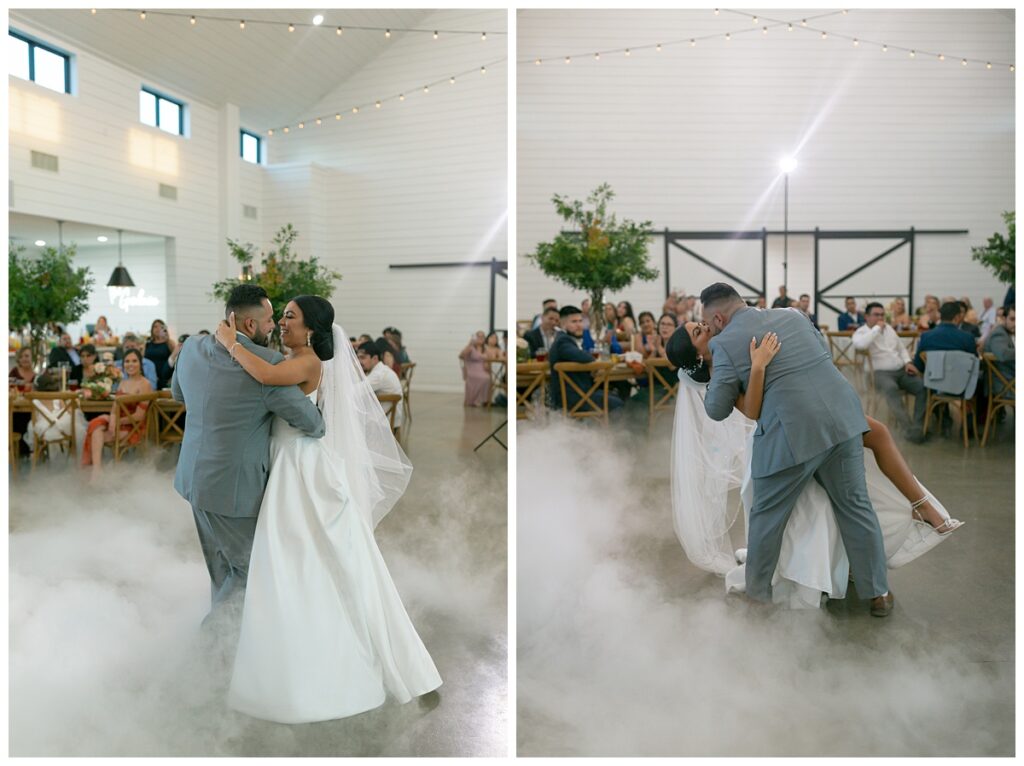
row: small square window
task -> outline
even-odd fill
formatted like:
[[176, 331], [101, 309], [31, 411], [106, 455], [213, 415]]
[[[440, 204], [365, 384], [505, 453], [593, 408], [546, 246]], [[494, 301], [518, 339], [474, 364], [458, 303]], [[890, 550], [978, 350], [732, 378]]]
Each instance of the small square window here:
[[181, 108], [177, 103], [164, 99], [160, 99], [158, 115], [159, 128], [164, 131], [175, 134], [180, 134], [180, 124]]
[[38, 84], [61, 93], [67, 92], [66, 81], [66, 57], [60, 55], [44, 48], [37, 46], [33, 46], [34, 62], [34, 81]]
[[260, 164], [260, 157], [261, 141], [259, 137], [245, 131], [241, 131], [241, 155], [244, 160], [257, 164]]
[[157, 97], [153, 94], [144, 90], [140, 92], [140, 121], [145, 124], [156, 127], [156, 119]]
[[12, 35], [9, 35], [8, 39], [9, 43], [9, 74], [26, 80], [30, 80], [29, 55], [29, 43], [26, 41]]

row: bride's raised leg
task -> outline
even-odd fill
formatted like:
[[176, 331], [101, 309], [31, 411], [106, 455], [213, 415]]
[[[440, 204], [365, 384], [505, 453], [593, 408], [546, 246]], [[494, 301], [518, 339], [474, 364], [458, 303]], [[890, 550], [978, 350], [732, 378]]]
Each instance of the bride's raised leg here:
[[872, 451], [880, 470], [906, 498], [911, 504], [913, 513], [941, 533], [952, 531], [957, 525], [950, 524], [935, 507], [919, 483], [914, 477], [898, 448], [886, 425], [866, 415], [871, 431], [865, 434], [863, 438], [864, 446]]

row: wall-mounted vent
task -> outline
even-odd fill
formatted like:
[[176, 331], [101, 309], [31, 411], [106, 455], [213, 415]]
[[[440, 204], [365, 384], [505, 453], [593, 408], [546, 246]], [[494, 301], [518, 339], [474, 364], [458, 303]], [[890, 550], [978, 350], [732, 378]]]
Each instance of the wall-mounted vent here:
[[163, 198], [176, 201], [178, 197], [178, 192], [177, 187], [161, 183], [159, 186], [159, 196]]
[[244, 217], [251, 219], [258, 219], [258, 211], [255, 206], [247, 205], [243, 205], [243, 213]]
[[31, 161], [32, 167], [58, 173], [58, 166], [59, 162], [57, 156], [33, 150], [31, 152]]

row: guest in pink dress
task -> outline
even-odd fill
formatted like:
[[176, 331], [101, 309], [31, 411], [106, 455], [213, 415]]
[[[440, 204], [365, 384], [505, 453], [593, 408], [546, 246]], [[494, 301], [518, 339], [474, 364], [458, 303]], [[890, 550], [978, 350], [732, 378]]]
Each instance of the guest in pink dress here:
[[460, 352], [459, 357], [463, 362], [463, 376], [465, 383], [464, 406], [482, 406], [487, 404], [490, 390], [490, 372], [485, 362], [484, 345], [486, 336], [483, 331], [478, 331], [470, 340], [466, 347]]

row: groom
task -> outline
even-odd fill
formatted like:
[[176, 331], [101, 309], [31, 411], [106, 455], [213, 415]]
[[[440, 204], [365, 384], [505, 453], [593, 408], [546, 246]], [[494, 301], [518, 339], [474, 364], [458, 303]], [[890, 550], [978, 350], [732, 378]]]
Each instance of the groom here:
[[869, 499], [865, 481], [862, 434], [869, 430], [858, 394], [834, 365], [826, 342], [801, 313], [787, 309], [761, 310], [750, 308], [730, 285], [718, 282], [702, 291], [703, 317], [711, 326], [712, 375], [705, 401], [706, 412], [713, 420], [724, 420], [731, 413], [739, 393], [746, 391], [749, 379], [751, 337], [759, 340], [768, 332], [775, 332], [782, 342], [780, 351], [766, 369], [762, 410], [754, 436], [752, 461], [753, 503], [749, 518], [745, 592], [755, 600], [771, 602], [773, 577], [779, 558], [783, 533], [794, 506], [806, 483], [814, 478], [829, 494], [859, 595], [872, 597], [871, 614], [886, 617], [893, 608], [893, 596], [888, 590], [885, 555], [880, 525]]
[[[218, 608], [234, 593], [244, 590], [257, 519], [268, 477], [270, 427], [275, 414], [311, 437], [323, 437], [325, 430], [320, 410], [295, 386], [265, 386], [256, 381], [239, 366], [213, 335], [191, 336], [181, 347], [171, 384], [173, 397], [186, 405], [185, 430], [173, 487], [191, 504], [202, 549], [210, 575], [213, 610]], [[264, 289], [255, 285], [245, 284], [233, 288], [225, 307], [226, 318], [234, 311], [239, 344], [274, 365], [283, 360], [282, 355], [265, 347], [274, 328], [272, 307]]]

